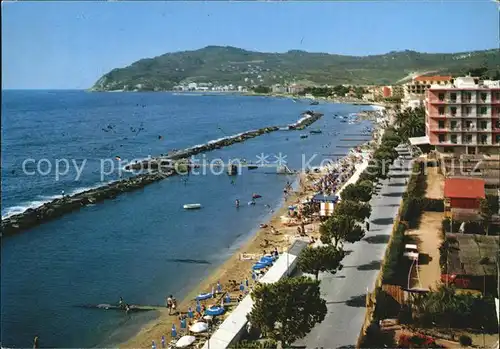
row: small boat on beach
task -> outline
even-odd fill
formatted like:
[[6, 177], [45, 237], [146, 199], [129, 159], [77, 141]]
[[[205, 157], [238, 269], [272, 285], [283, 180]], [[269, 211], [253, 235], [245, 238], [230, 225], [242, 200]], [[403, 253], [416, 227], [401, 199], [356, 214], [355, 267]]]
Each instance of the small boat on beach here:
[[301, 134], [300, 137], [302, 139], [308, 138], [308, 135], [306, 134]]
[[201, 204], [197, 203], [193, 204], [187, 204], [183, 205], [183, 208], [186, 209], [200, 209], [202, 207]]
[[263, 197], [259, 194], [253, 194], [252, 197], [254, 199], [255, 199]]
[[199, 294], [196, 298], [196, 300], [204, 300], [208, 299], [213, 298], [213, 294], [211, 293], [202, 293], [204, 294]]
[[256, 169], [258, 168], [258, 165], [249, 165], [247, 166], [249, 170]]
[[312, 105], [319, 105], [319, 102], [317, 101], [313, 101], [309, 104]]

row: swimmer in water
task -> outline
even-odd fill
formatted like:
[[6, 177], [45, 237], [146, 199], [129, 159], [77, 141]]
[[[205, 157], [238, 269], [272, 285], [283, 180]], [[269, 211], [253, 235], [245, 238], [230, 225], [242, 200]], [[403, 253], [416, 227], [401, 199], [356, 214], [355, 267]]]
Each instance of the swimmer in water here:
[[237, 198], [235, 201], [236, 208], [239, 208], [240, 204], [240, 202]]

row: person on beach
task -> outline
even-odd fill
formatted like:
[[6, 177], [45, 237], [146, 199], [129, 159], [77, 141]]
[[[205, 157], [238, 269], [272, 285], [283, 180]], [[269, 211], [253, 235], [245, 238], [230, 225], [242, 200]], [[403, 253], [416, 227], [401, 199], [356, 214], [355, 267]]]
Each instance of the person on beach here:
[[366, 223], [366, 227], [367, 233], [370, 229], [370, 225], [368, 221]]
[[62, 198], [66, 197], [65, 196], [65, 191], [63, 190], [62, 189], [61, 194]]
[[35, 336], [33, 342], [33, 348], [35, 349], [39, 348], [39, 340], [38, 336]]
[[167, 307], [169, 310], [169, 315], [171, 315], [172, 303], [172, 297], [174, 296], [170, 295], [169, 296], [167, 299]]
[[171, 309], [173, 311], [174, 315], [178, 312], [176, 312], [177, 305], [177, 301], [174, 296], [173, 298], [172, 296]]
[[128, 315], [130, 310], [130, 306], [127, 304], [125, 304], [125, 310], [127, 315]]
[[165, 348], [166, 346], [165, 337], [163, 334], [161, 341], [162, 348]]
[[124, 302], [122, 297], [120, 297], [119, 302], [118, 304], [120, 308], [123, 308], [124, 306]]

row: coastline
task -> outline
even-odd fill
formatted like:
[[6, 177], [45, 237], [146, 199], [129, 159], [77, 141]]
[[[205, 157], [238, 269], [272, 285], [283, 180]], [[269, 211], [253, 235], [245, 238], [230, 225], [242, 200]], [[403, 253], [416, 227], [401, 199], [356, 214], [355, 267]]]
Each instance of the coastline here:
[[[234, 280], [238, 283], [250, 277], [250, 269], [255, 260], [241, 260], [240, 255], [245, 254], [262, 254], [263, 250], [269, 251], [276, 247], [281, 252], [287, 250], [297, 238], [302, 239], [296, 233], [297, 226], [285, 226], [280, 218], [286, 214], [289, 206], [300, 202], [316, 193], [312, 186], [315, 181], [324, 174], [327, 168], [323, 167], [319, 173], [306, 174], [302, 172], [298, 175], [296, 180], [299, 184], [298, 188], [291, 193], [289, 197], [284, 200], [280, 208], [274, 212], [266, 223], [267, 227], [258, 229], [243, 242], [227, 260], [217, 267], [205, 278], [192, 288], [178, 304], [178, 309], [181, 313], [185, 313], [189, 307], [195, 308], [196, 303], [194, 299], [199, 293], [209, 292], [219, 281], [224, 290], [230, 293], [233, 300], [241, 293], [238, 288], [231, 288], [228, 280]], [[170, 338], [170, 330], [173, 324], [180, 329], [178, 316], [169, 316], [166, 308], [160, 310], [158, 318], [145, 324], [137, 333], [131, 336], [118, 346], [125, 348], [144, 348], [151, 347], [151, 341], [159, 342], [163, 336]], [[336, 194], [339, 195], [348, 184], [355, 182], [368, 163], [366, 157], [371, 151], [359, 153], [362, 157], [362, 161], [355, 163], [353, 174], [344, 181]], [[318, 229], [319, 223], [310, 223], [305, 225], [308, 239], [312, 238], [319, 239]], [[374, 124], [374, 130], [371, 140], [360, 144], [359, 148], [365, 147], [374, 142], [380, 135], [379, 125]], [[347, 153], [339, 162], [348, 160], [353, 154], [352, 148]], [[270, 227], [274, 227], [279, 231], [278, 235], [272, 233]], [[230, 308], [235, 305], [232, 301]], [[249, 281], [252, 287], [253, 281]]]

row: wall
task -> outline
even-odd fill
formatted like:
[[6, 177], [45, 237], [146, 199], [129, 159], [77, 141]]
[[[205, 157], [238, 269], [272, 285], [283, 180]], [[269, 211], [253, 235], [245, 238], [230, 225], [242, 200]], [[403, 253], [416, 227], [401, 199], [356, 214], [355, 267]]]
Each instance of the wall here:
[[450, 202], [452, 208], [476, 209], [479, 209], [480, 205], [480, 201], [478, 199], [462, 198], [451, 198]]

